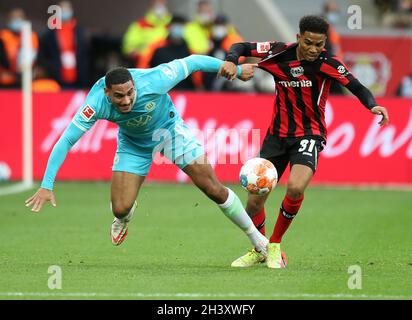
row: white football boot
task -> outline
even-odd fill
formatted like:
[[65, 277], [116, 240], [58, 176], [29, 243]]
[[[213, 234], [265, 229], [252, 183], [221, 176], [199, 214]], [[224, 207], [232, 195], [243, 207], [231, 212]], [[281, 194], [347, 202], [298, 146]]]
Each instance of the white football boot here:
[[115, 217], [112, 223], [111, 228], [111, 240], [113, 245], [117, 246], [123, 243], [128, 233], [128, 223], [132, 220], [134, 213], [134, 211], [137, 206], [137, 201], [135, 201], [133, 206], [126, 217], [119, 219]]

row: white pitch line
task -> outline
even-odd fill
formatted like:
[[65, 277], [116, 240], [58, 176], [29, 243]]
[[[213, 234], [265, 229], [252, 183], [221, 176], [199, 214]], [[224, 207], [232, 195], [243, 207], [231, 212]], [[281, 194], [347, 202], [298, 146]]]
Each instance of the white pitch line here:
[[32, 184], [19, 183], [5, 187], [0, 188], [0, 196], [2, 196], [14, 194], [23, 192], [29, 190], [33, 189], [36, 185]]
[[291, 294], [287, 293], [283, 294], [264, 294], [220, 293], [86, 293], [75, 293], [53, 292], [0, 292], [0, 296], [15, 297], [84, 297], [89, 298], [120, 297], [143, 298], [165, 298], [169, 297], [176, 298], [229, 298], [237, 297], [242, 298], [317, 298], [322, 298], [326, 299], [330, 298], [369, 299], [400, 299], [411, 300], [412, 296], [402, 295], [358, 294], [319, 294], [301, 293]]

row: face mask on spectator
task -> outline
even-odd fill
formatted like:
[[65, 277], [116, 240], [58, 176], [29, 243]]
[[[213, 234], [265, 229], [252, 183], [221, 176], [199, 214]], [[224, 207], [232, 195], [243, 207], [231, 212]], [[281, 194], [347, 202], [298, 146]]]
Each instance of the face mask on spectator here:
[[164, 17], [168, 12], [168, 10], [166, 6], [162, 5], [156, 5], [153, 9], [154, 14], [160, 19]]
[[10, 21], [8, 24], [8, 28], [14, 32], [16, 32], [16, 33], [21, 31], [24, 20], [20, 18], [15, 18], [11, 20]]
[[172, 39], [182, 39], [184, 34], [184, 29], [183, 25], [179, 24], [172, 24], [170, 27], [170, 29], [169, 34]]
[[211, 14], [207, 13], [201, 13], [198, 17], [198, 19], [202, 25], [206, 25], [212, 22], [213, 18], [213, 16]]
[[62, 12], [62, 21], [70, 21], [68, 20], [72, 19], [73, 15], [73, 11], [69, 9], [63, 9]]
[[326, 15], [326, 19], [332, 24], [338, 24], [340, 21], [340, 14], [336, 12], [331, 12]]
[[222, 25], [216, 25], [218, 26], [213, 26], [212, 31], [212, 35], [213, 39], [220, 40], [221, 40], [227, 36], [228, 32], [227, 27]]

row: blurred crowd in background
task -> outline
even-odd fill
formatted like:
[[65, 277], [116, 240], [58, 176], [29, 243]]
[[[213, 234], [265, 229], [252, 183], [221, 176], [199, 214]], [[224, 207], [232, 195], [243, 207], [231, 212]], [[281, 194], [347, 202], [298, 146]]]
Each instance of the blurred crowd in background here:
[[[203, 54], [212, 56], [223, 60], [228, 50], [233, 43], [245, 41], [224, 12], [216, 12], [212, 2], [204, 0], [198, 2], [195, 16], [191, 18], [173, 13], [169, 10], [167, 0], [152, 0], [149, 9], [142, 16], [131, 22], [129, 26], [118, 39], [86, 36], [81, 24], [76, 19], [76, 13], [70, 1], [62, 1], [57, 4], [61, 9], [61, 28], [52, 29], [45, 27], [43, 33], [32, 32], [33, 90], [39, 92], [54, 92], [64, 89], [81, 89], [88, 88], [111, 68], [120, 65], [135, 68], [148, 68], [193, 54]], [[23, 21], [31, 19], [23, 9], [17, 7], [10, 10], [7, 15], [7, 26], [0, 30], [0, 88], [20, 88], [21, 76], [21, 30]], [[273, 91], [273, 80], [261, 74], [251, 82], [229, 81], [217, 77], [213, 74], [197, 73], [179, 84], [175, 89], [188, 90], [263, 92]], [[382, 16], [383, 25], [392, 28], [412, 28], [412, 0], [375, 0], [375, 4]], [[334, 27], [341, 10], [335, 1], [326, 1], [318, 13], [324, 17], [331, 23], [326, 48], [331, 52], [341, 58], [343, 53], [340, 43], [340, 36]], [[398, 95], [412, 97], [412, 75], [406, 74], [399, 86]], [[343, 94], [342, 87], [336, 83], [331, 89], [332, 94]]]

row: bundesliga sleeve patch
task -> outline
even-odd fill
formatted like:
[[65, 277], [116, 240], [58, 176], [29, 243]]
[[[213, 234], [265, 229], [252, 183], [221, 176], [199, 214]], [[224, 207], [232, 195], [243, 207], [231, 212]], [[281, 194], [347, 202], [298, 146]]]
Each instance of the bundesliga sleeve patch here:
[[271, 47], [270, 42], [258, 42], [257, 45], [257, 52], [260, 53], [265, 53], [269, 52], [270, 48]]
[[95, 113], [95, 111], [91, 106], [87, 105], [82, 109], [82, 110], [80, 114], [81, 116], [84, 120], [88, 121], [92, 118]]
[[349, 73], [346, 68], [342, 65], [340, 65], [337, 69], [337, 70], [341, 75], [346, 77]]

